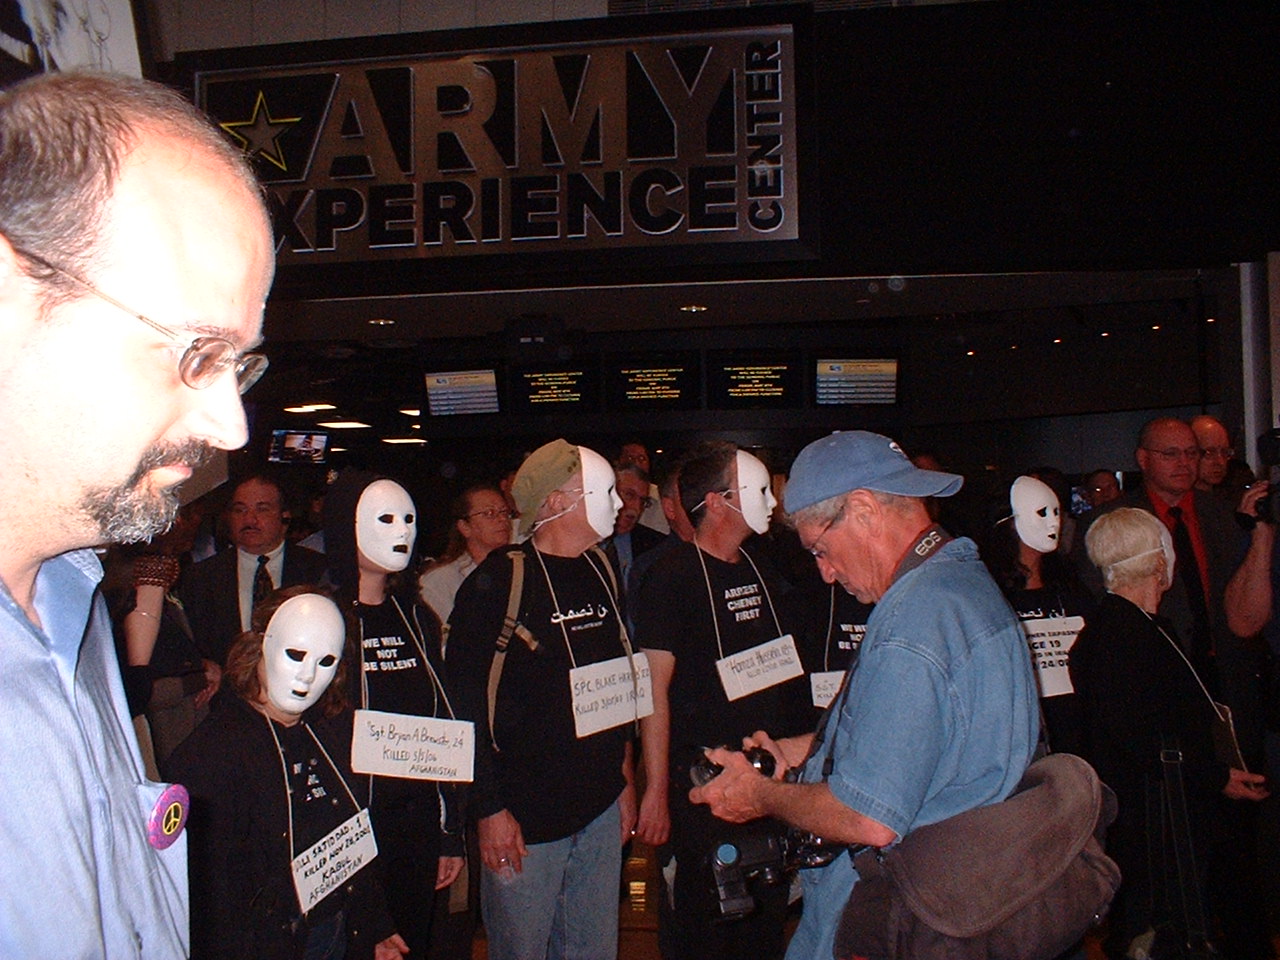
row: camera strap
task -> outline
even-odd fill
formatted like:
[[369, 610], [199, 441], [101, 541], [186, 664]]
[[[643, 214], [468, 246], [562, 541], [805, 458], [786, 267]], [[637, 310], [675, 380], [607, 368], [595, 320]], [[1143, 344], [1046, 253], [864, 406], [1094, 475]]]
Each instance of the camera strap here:
[[[862, 659], [859, 655], [850, 665], [839, 692], [820, 719], [810, 749], [803, 766], [825, 745], [825, 754], [821, 768], [821, 778], [824, 783], [831, 775], [834, 765], [835, 728], [833, 728], [831, 738], [827, 740], [827, 729], [833, 715], [838, 715], [843, 708], [848, 696], [853, 677]], [[920, 534], [913, 545], [907, 550], [894, 573], [890, 586], [911, 571], [922, 565], [940, 549], [953, 539], [940, 525], [933, 524]]]

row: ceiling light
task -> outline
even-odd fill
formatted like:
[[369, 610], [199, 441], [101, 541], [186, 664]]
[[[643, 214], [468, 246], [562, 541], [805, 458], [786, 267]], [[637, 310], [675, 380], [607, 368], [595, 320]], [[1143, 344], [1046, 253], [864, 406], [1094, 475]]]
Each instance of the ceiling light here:
[[427, 443], [425, 439], [418, 438], [384, 437], [381, 442], [392, 444], [415, 444], [422, 445]]
[[324, 403], [311, 403], [282, 408], [284, 412], [295, 413], [309, 413], [336, 409], [335, 405]]
[[966, 352], [966, 355], [971, 357], [975, 355], [975, 351], [974, 350], [970, 350]]
[[347, 452], [348, 448], [343, 447], [339, 446], [331, 446], [329, 449], [329, 453]]
[[1155, 324], [1150, 327], [1154, 331], [1158, 331], [1162, 328], [1159, 324]]
[[368, 320], [369, 325], [380, 326], [388, 326], [395, 325], [396, 321], [394, 319], [384, 318], [375, 318]]
[[407, 416], [414, 417], [418, 417], [421, 413], [420, 409], [414, 408], [403, 408], [398, 411]]
[[1102, 337], [1108, 337], [1110, 336], [1109, 332], [1103, 332], [1099, 335]]
[[363, 422], [352, 420], [338, 420], [340, 421], [318, 422], [318, 426], [330, 429], [353, 429], [370, 428], [371, 425]]
[[682, 312], [697, 313], [705, 312], [708, 308], [704, 305], [700, 304], [686, 304], [679, 308]]
[[1205, 323], [1213, 323], [1215, 322], [1215, 318], [1213, 317], [1206, 317]]
[[1060, 344], [1063, 342], [1061, 338], [1055, 338], [1053, 341], [1054, 344]]

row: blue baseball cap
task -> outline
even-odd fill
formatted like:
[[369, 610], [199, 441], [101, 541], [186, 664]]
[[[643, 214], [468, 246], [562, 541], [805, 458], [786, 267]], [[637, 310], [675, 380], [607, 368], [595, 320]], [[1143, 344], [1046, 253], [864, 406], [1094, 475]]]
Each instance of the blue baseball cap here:
[[864, 489], [907, 497], [950, 496], [958, 492], [963, 483], [963, 477], [955, 474], [920, 469], [913, 464], [896, 442], [887, 437], [867, 431], [841, 431], [817, 440], [806, 446], [794, 461], [784, 495], [784, 506], [787, 513], [794, 513], [821, 501], [857, 489]]

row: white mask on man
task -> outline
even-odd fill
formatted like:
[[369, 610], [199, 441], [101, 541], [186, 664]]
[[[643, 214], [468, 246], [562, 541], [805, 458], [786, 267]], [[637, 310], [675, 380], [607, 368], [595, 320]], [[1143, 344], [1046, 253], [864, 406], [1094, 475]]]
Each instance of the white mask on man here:
[[591, 529], [603, 539], [613, 533], [616, 516], [623, 504], [615, 489], [616, 476], [612, 467], [604, 457], [588, 448], [579, 445], [578, 450], [581, 463], [586, 516]]
[[1024, 544], [1042, 554], [1057, 550], [1061, 521], [1059, 500], [1051, 487], [1034, 477], [1020, 476], [1014, 482], [1010, 491], [1010, 500], [1016, 533]]
[[383, 478], [370, 483], [362, 492], [356, 508], [356, 545], [361, 554], [379, 568], [391, 573], [403, 570], [409, 563], [416, 538], [416, 511], [413, 501], [405, 489], [395, 481]]
[[740, 511], [748, 526], [757, 534], [764, 534], [768, 531], [772, 514], [777, 502], [771, 488], [771, 480], [767, 467], [757, 458], [744, 450], [738, 450], [736, 456], [737, 487], [741, 506]]
[[319, 594], [309, 593], [288, 598], [275, 612], [268, 623], [263, 642], [263, 659], [267, 700], [284, 714], [300, 715], [317, 702], [327, 689], [335, 674], [343, 652], [345, 636], [345, 626], [342, 615], [333, 601]]

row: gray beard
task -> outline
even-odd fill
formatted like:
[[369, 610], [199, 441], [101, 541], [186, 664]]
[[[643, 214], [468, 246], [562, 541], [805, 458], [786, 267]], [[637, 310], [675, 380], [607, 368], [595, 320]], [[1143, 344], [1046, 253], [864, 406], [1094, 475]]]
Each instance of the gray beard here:
[[119, 486], [90, 488], [82, 496], [81, 507], [97, 527], [102, 543], [131, 543], [146, 540], [167, 530], [173, 522], [179, 508], [176, 486], [160, 490], [151, 490], [143, 482], [150, 471], [163, 466], [186, 464], [194, 469], [211, 457], [211, 449], [203, 442], [192, 440], [182, 444], [156, 444], [145, 452], [133, 475]]

